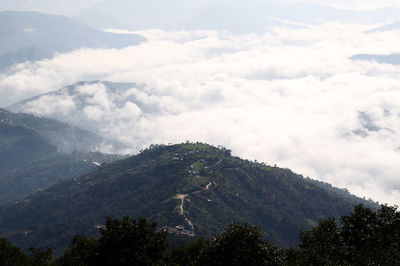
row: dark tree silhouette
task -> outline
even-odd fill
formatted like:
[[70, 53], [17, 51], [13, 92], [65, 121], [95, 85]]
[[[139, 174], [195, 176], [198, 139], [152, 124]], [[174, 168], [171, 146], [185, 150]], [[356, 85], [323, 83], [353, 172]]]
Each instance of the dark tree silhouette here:
[[200, 264], [207, 265], [284, 265], [284, 258], [282, 253], [274, 246], [264, 239], [264, 233], [260, 227], [250, 225], [248, 222], [242, 223], [237, 223], [233, 222], [224, 229], [222, 233], [217, 233], [214, 237], [210, 239], [208, 245], [200, 256]]

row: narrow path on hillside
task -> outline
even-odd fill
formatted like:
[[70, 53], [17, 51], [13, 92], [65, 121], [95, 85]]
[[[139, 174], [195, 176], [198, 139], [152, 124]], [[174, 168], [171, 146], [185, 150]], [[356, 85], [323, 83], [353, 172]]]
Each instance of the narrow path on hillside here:
[[179, 211], [180, 215], [184, 215], [184, 209], [183, 207], [184, 203], [184, 199], [190, 195], [188, 194], [178, 194], [173, 198], [178, 199], [182, 202], [180, 202]]
[[198, 194], [204, 191], [207, 191], [210, 187], [212, 184], [211, 182], [205, 186], [205, 188], [192, 192], [191, 194]]
[[[203, 188], [188, 194], [177, 194], [172, 198], [180, 200], [180, 203], [178, 208], [179, 210], [179, 214], [185, 218], [185, 222], [186, 222], [190, 229], [189, 231], [185, 231], [183, 226], [180, 233], [181, 234], [186, 234], [193, 237], [195, 236], [194, 226], [190, 219], [187, 218], [185, 214], [184, 206], [184, 202], [187, 197], [192, 194], [193, 195], [197, 195], [204, 191], [210, 190], [209, 189], [212, 184], [212, 182], [210, 182]], [[176, 227], [171, 229], [172, 228], [168, 229], [174, 231], [175, 233], [178, 227], [179, 226]], [[198, 195], [201, 197], [203, 196]]]
[[180, 215], [184, 215], [184, 202], [185, 198], [189, 196], [191, 194], [198, 194], [209, 189], [212, 184], [210, 181], [205, 187], [205, 188], [195, 191], [189, 194], [176, 194], [174, 197], [174, 199], [176, 199], [180, 200], [179, 211]]

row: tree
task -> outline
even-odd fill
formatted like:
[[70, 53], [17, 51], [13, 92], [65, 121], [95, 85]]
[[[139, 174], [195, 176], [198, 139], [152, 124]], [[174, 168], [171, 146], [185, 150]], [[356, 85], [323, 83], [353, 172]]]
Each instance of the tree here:
[[214, 237], [210, 239], [207, 246], [200, 255], [200, 264], [205, 265], [283, 265], [285, 260], [283, 255], [278, 248], [272, 245], [266, 240], [263, 237], [264, 234], [260, 227], [250, 225], [248, 222], [242, 223], [237, 223], [233, 222], [224, 229], [222, 233], [217, 233]]
[[39, 249], [31, 247], [29, 250], [31, 254], [29, 259], [30, 261], [30, 263], [26, 265], [40, 266], [53, 265], [52, 263], [54, 262], [53, 258], [52, 257], [53, 250], [51, 248], [47, 247], [45, 251], [43, 251]]
[[22, 265], [31, 266], [37, 266], [52, 265], [53, 262], [52, 257], [52, 249], [48, 248], [44, 251], [37, 249], [33, 248], [29, 248], [31, 255], [29, 256], [24, 253], [20, 248], [14, 246], [5, 238], [0, 238], [0, 265], [5, 266], [18, 266]]
[[349, 216], [343, 216], [341, 219], [342, 223], [341, 232], [347, 248], [348, 260], [352, 265], [400, 265], [400, 214], [397, 210], [397, 207], [390, 207], [386, 205], [382, 205], [380, 209], [376, 211], [366, 208], [362, 205], [357, 205]]
[[293, 250], [287, 253], [289, 257], [289, 261], [297, 261], [297, 265], [400, 265], [400, 214], [397, 210], [397, 207], [390, 207], [386, 205], [382, 205], [380, 209], [376, 211], [365, 207], [362, 205], [357, 205], [349, 216], [341, 216], [341, 223], [339, 227], [333, 219], [322, 220], [316, 228], [315, 226], [312, 230], [301, 233], [300, 238], [301, 242], [299, 246], [300, 250], [297, 252]]
[[184, 266], [199, 265], [200, 263], [200, 257], [208, 246], [209, 242], [208, 240], [200, 239], [196, 240], [198, 241], [194, 241], [186, 245], [182, 246], [178, 248], [174, 248], [171, 252], [169, 256], [167, 265], [186, 265]]
[[165, 231], [156, 231], [157, 224], [148, 222], [145, 218], [141, 218], [137, 221], [126, 216], [121, 219], [113, 219], [108, 216], [104, 227], [100, 229], [101, 236], [99, 242], [97, 261], [97, 265], [153, 265], [162, 261], [167, 245]]
[[[340, 229], [333, 218], [328, 218], [328, 219], [320, 221], [319, 225], [313, 228], [312, 230], [304, 232], [300, 232], [300, 238], [301, 242], [299, 246], [301, 250], [300, 254], [299, 254], [302, 261], [301, 264], [306, 265], [346, 265], [344, 259], [344, 255], [346, 251]], [[295, 253], [290, 255], [296, 255]]]
[[11, 266], [29, 265], [30, 261], [30, 258], [19, 249], [20, 248], [15, 247], [9, 243], [7, 239], [3, 238], [0, 238], [0, 265]]
[[105, 225], [99, 229], [101, 236], [99, 239], [88, 239], [84, 236], [76, 235], [71, 242], [68, 249], [63, 256], [56, 261], [61, 265], [69, 266], [82, 265], [100, 265], [153, 265], [158, 264], [164, 259], [165, 251], [167, 246], [166, 237], [166, 232], [156, 230], [158, 224], [148, 222], [145, 218], [141, 218], [137, 221], [126, 216], [124, 217], [115, 219], [107, 217]]
[[57, 265], [68, 266], [81, 266], [94, 265], [96, 258], [98, 254], [98, 239], [89, 239], [83, 236], [79, 235], [75, 235], [72, 240], [68, 248], [65, 252], [64, 255], [57, 260]]

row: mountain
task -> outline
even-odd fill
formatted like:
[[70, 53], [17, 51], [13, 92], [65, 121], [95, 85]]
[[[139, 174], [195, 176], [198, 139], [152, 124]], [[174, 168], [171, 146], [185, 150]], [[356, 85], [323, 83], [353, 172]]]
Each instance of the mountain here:
[[390, 64], [395, 65], [399, 65], [400, 63], [400, 54], [381, 55], [367, 54], [358, 54], [356, 55], [351, 57], [352, 60], [359, 60], [374, 61], [380, 63]]
[[58, 0], [56, 6], [53, 0], [17, 0], [19, 1], [11, 0], [0, 0], [0, 11], [9, 10], [28, 11], [36, 11], [53, 14], [57, 14], [69, 16], [75, 14], [81, 10], [89, 7], [96, 3], [103, 1], [101, 0], [84, 0], [86, 1], [78, 0]]
[[[356, 54], [349, 59], [355, 60], [376, 61], [374, 62], [389, 64], [395, 65], [399, 65], [400, 63], [400, 54], [398, 53], [395, 53], [391, 54], [384, 55], [374, 54]], [[367, 34], [383, 32], [388, 31], [393, 31], [400, 30], [400, 22], [397, 22], [393, 23], [387, 24], [364, 32]]]
[[47, 58], [51, 58], [52, 57], [54, 52], [50, 50], [46, 50], [38, 47], [36, 46], [31, 46], [17, 51], [9, 52], [1, 56], [0, 57], [0, 70], [12, 66], [13, 64], [20, 63], [27, 61], [35, 61], [41, 59]]
[[247, 220], [262, 227], [270, 241], [281, 246], [293, 246], [297, 244], [299, 231], [317, 224], [320, 219], [328, 217], [337, 217], [349, 213], [355, 204], [364, 203], [376, 207], [374, 203], [365, 201], [349, 194], [344, 190], [327, 189], [289, 170], [245, 160], [232, 156], [229, 150], [200, 143], [175, 145], [154, 145], [135, 156], [103, 166], [97, 170], [81, 177], [63, 181], [43, 191], [34, 194], [19, 202], [2, 209], [0, 215], [0, 229], [12, 242], [22, 246], [51, 246], [59, 253], [64, 249], [74, 234], [78, 233], [93, 236], [104, 222], [106, 216], [116, 217], [126, 215], [134, 217], [144, 216], [158, 222], [160, 227], [167, 229], [174, 238], [186, 238], [205, 237], [211, 235], [233, 220], [240, 221]]
[[252, 20], [243, 18], [253, 11], [252, 3], [240, 4], [239, 1], [193, 1], [173, 0], [161, 1], [153, 0], [145, 1], [141, 0], [137, 1], [126, 1], [107, 1], [100, 3], [77, 14], [74, 18], [79, 21], [97, 28], [121, 28], [135, 30], [140, 30], [158, 28], [168, 30], [196, 30], [200, 29], [228, 30], [235, 32], [258, 31], [263, 31], [269, 23], [278, 24], [262, 14], [258, 12], [252, 16]]
[[20, 165], [50, 154], [57, 153], [57, 147], [46, 142], [43, 137], [42, 137], [34, 131], [20, 126], [8, 125], [0, 122], [0, 174], [5, 171], [12, 169]]
[[57, 120], [48, 118], [38, 117], [24, 113], [14, 113], [0, 108], [0, 123], [4, 124], [20, 126], [29, 129], [31, 129], [39, 134], [49, 143], [56, 146], [64, 153], [70, 153], [73, 151], [89, 152], [107, 149], [110, 151], [119, 150], [125, 148], [121, 143], [103, 138], [93, 133], [65, 123], [63, 123]]
[[131, 34], [127, 35], [123, 34], [116, 34], [100, 31], [89, 27], [64, 16], [50, 15], [34, 12], [27, 12], [5, 11], [0, 13], [0, 38], [2, 41], [0, 44], [0, 67], [4, 68], [10, 66], [15, 63], [38, 60], [51, 57], [56, 53], [62, 53], [85, 47], [90, 48], [121, 48], [138, 44], [146, 40], [142, 36]]
[[[96, 169], [102, 163], [108, 163], [124, 157], [108, 154], [102, 154], [98, 152], [89, 152], [90, 144], [89, 138], [93, 138], [92, 142], [103, 139], [89, 132], [81, 130], [55, 120], [40, 118], [24, 114], [16, 114], [0, 109], [0, 205], [19, 200], [38, 190], [45, 189], [62, 179], [75, 177], [89, 172]], [[80, 147], [81, 146], [83, 151], [78, 152]], [[58, 142], [63, 148], [57, 146]], [[87, 143], [88, 147], [84, 147]]]
[[358, 22], [384, 22], [388, 20], [400, 19], [399, 10], [395, 8], [389, 9], [383, 9], [366, 12], [338, 9], [322, 5], [303, 3], [286, 3], [282, 1], [266, 0], [250, 0], [245, 2], [236, 0], [193, 1], [187, 0], [167, 0], [163, 1], [151, 0], [138, 0], [134, 1], [126, 0], [119, 1], [106, 1], [97, 4], [77, 14], [74, 18], [86, 24], [100, 29], [109, 28], [121, 28], [135, 30], [140, 30], [152, 28], [159, 28], [167, 30], [226, 30], [237, 33], [262, 32], [272, 25], [282, 25], [282, 20], [304, 23], [319, 23], [323, 21]]
[[[143, 86], [132, 83], [115, 83], [104, 81], [90, 81], [88, 82], [81, 82], [59, 89], [59, 90], [36, 96], [17, 103], [7, 108], [12, 111], [17, 112], [30, 113], [36, 115], [45, 116], [59, 120], [85, 129], [98, 134], [104, 137], [114, 136], [119, 135], [113, 132], [113, 130], [120, 128], [120, 124], [129, 120], [133, 121], [144, 113], [152, 113], [159, 112], [159, 108], [157, 102], [151, 101], [141, 96], [140, 90]], [[70, 103], [68, 108], [59, 108], [65, 100]], [[124, 146], [112, 145], [121, 150]]]
[[[112, 162], [122, 158], [124, 156], [97, 153], [99, 152], [89, 153], [74, 152], [70, 154], [58, 153], [52, 153], [45, 156], [39, 157], [27, 162], [21, 162], [21, 159], [11, 170], [0, 172], [0, 205], [5, 205], [13, 202], [22, 200], [27, 196], [35, 192], [43, 190], [63, 179], [70, 179], [90, 172], [96, 169], [102, 164]], [[27, 151], [32, 153], [32, 150]]]

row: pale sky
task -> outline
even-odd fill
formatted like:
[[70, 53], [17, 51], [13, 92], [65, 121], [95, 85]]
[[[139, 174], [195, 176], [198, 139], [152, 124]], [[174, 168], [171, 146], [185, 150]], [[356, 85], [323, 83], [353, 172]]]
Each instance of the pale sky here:
[[87, 8], [97, 3], [103, 2], [105, 0], [0, 0], [0, 10], [23, 10], [27, 11], [29, 10], [36, 11], [40, 11], [46, 13], [51, 13], [63, 15], [70, 16], [74, 15], [83, 9]]
[[[105, 2], [105, 0], [29, 0], [0, 0], [0, 10], [32, 10], [65, 15], [70, 16], [74, 15], [86, 8], [90, 7], [98, 3]], [[400, 1], [396, 0], [382, 0], [378, 1], [372, 0], [355, 0], [351, 1], [345, 0], [276, 0], [276, 1], [292, 3], [311, 3], [321, 5], [325, 5], [333, 7], [357, 10], [371, 10], [389, 7], [395, 7], [400, 8]], [[107, 2], [120, 1], [118, 0], [107, 0]], [[209, 0], [201, 0], [205, 2]]]
[[380, 1], [372, 0], [351, 0], [353, 1], [345, 0], [279, 0], [277, 1], [292, 3], [311, 3], [323, 5], [327, 5], [332, 7], [348, 9], [355, 10], [360, 10], [365, 11], [378, 9], [383, 8], [393, 7], [400, 8], [400, 1], [396, 0], [378, 0]]

